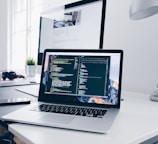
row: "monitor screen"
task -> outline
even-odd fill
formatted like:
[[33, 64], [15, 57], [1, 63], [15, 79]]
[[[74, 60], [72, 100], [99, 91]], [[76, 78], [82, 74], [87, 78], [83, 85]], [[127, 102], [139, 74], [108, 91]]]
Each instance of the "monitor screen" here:
[[47, 49], [44, 53], [44, 59], [42, 68], [40, 88], [40, 100], [47, 102], [70, 104], [70, 105], [75, 103], [78, 105], [104, 107], [106, 106], [115, 107], [120, 107], [121, 78], [122, 72], [122, 66], [123, 50], [79, 50], [51, 49]]
[[106, 0], [86, 0], [88, 1], [82, 0], [84, 1], [80, 1], [73, 3], [69, 4], [59, 7], [53, 9], [51, 14], [48, 16], [44, 16], [40, 17], [39, 41], [38, 54], [38, 65], [42, 65], [42, 61], [43, 53], [45, 49], [102, 49], [103, 45], [103, 41], [104, 27], [105, 16]]

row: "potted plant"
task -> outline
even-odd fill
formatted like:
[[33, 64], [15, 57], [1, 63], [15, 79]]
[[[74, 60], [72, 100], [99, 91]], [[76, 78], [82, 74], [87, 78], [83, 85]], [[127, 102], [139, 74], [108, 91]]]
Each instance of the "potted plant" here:
[[29, 77], [34, 77], [36, 73], [36, 63], [34, 59], [30, 57], [26, 59], [26, 75]]

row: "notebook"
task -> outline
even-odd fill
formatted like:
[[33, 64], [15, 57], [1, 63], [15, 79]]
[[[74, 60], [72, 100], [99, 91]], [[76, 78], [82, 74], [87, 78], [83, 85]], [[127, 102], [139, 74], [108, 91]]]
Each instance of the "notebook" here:
[[44, 53], [40, 85], [39, 92], [38, 102], [33, 103], [23, 108], [8, 114], [2, 117], [3, 120], [12, 121], [21, 123], [30, 124], [60, 128], [83, 131], [89, 132], [102, 133], [108, 133], [118, 114], [120, 109], [121, 89], [122, 66], [123, 56], [123, 50], [86, 50], [46, 49]]

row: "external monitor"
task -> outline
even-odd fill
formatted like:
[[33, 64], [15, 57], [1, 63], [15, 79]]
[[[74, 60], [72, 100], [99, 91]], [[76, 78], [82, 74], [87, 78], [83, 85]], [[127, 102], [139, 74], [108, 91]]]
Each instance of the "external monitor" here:
[[82, 0], [84, 1], [80, 1], [55, 8], [51, 10], [51, 14], [48, 16], [41, 16], [40, 19], [39, 35], [38, 56], [38, 65], [42, 65], [42, 59], [44, 50], [47, 49], [102, 49], [103, 45], [104, 25], [105, 20], [106, 4], [106, 0]]

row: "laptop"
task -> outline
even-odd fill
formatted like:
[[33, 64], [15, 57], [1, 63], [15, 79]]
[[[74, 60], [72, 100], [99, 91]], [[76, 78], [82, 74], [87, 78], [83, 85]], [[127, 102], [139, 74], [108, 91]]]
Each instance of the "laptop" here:
[[122, 70], [123, 50], [70, 50], [62, 49], [64, 50], [54, 49], [46, 49], [44, 53], [42, 68], [40, 85], [39, 92], [38, 102], [33, 103], [23, 108], [8, 114], [2, 117], [3, 120], [35, 125], [46, 126], [75, 130], [90, 132], [101, 133], [108, 133], [113, 123], [119, 112], [120, 107], [121, 93], [121, 82]]

